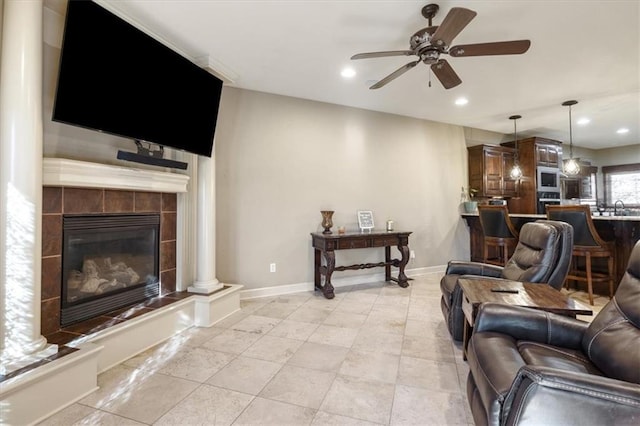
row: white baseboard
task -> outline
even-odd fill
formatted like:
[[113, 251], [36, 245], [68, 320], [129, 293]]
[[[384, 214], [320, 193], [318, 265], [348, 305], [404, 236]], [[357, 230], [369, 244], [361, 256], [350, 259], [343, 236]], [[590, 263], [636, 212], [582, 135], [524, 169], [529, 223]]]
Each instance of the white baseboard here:
[[[314, 282], [302, 282], [304, 283], [291, 284], [243, 290], [240, 293], [241, 300], [278, 296], [314, 290]], [[332, 285], [336, 288], [369, 283], [374, 282], [380, 282], [385, 280], [385, 273], [376, 273], [372, 274], [367, 274], [344, 277], [338, 277], [332, 276]], [[409, 278], [433, 273], [444, 273], [446, 269], [446, 265], [438, 265], [436, 266], [408, 269], [405, 272]]]
[[439, 265], [427, 267], [417, 268], [412, 269], [407, 271], [407, 276], [411, 277], [429, 274], [434, 273], [445, 273], [447, 265], [444, 265]]

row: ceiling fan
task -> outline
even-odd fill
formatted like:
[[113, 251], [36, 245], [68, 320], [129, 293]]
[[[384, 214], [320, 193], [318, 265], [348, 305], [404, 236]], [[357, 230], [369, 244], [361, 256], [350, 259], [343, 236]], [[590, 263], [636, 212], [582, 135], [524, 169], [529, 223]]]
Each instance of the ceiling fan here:
[[465, 8], [453, 7], [439, 26], [432, 26], [432, 19], [439, 10], [438, 4], [428, 4], [422, 8], [421, 13], [428, 21], [429, 26], [418, 31], [410, 37], [410, 50], [386, 51], [355, 54], [351, 60], [360, 59], [396, 56], [419, 56], [418, 60], [408, 63], [372, 85], [369, 89], [379, 89], [422, 62], [430, 66], [434, 74], [446, 89], [454, 88], [462, 82], [447, 60], [439, 58], [444, 54], [456, 57], [523, 54], [528, 50], [531, 44], [530, 40], [520, 40], [450, 46], [453, 40], [469, 23], [476, 16], [476, 12]]

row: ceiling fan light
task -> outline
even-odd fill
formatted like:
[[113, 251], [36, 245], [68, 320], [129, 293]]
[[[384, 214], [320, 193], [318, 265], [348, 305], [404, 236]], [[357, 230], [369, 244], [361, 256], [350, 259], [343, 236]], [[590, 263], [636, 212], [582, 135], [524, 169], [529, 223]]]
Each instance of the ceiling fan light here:
[[564, 173], [568, 175], [577, 175], [580, 171], [580, 167], [578, 163], [574, 158], [570, 158], [564, 165]]

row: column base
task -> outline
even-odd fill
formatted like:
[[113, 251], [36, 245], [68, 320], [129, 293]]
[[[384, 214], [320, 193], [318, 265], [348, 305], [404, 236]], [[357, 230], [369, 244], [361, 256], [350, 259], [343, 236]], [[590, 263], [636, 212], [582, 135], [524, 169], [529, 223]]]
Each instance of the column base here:
[[37, 352], [22, 356], [20, 359], [4, 360], [0, 359], [2, 361], [0, 367], [0, 375], [6, 375], [51, 356], [57, 354], [58, 350], [58, 345], [52, 344], [48, 344], [41, 350]]
[[223, 288], [223, 284], [216, 279], [208, 281], [199, 281], [195, 282], [193, 286], [188, 287], [188, 292], [202, 294], [210, 294], [214, 292]]

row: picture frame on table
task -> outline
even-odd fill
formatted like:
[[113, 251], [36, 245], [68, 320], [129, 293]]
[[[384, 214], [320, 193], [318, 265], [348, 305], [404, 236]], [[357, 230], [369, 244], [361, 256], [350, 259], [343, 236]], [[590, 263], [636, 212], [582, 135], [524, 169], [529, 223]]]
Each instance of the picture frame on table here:
[[358, 221], [358, 225], [361, 231], [367, 230], [371, 231], [374, 227], [374, 222], [373, 215], [372, 211], [368, 210], [358, 210], [357, 213]]

